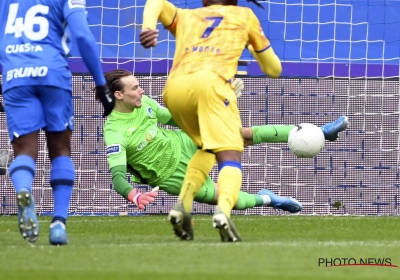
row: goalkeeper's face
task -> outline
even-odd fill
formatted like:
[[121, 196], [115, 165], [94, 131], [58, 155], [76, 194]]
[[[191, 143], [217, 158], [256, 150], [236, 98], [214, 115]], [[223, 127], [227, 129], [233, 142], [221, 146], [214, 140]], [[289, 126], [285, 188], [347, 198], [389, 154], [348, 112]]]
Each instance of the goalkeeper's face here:
[[142, 96], [144, 92], [142, 88], [140, 88], [138, 80], [133, 76], [131, 75], [132, 76], [128, 76], [120, 78], [120, 80], [124, 88], [120, 91], [115, 91], [115, 95], [117, 102], [121, 104], [121, 106], [127, 109], [132, 110], [136, 108], [140, 108], [142, 105]]

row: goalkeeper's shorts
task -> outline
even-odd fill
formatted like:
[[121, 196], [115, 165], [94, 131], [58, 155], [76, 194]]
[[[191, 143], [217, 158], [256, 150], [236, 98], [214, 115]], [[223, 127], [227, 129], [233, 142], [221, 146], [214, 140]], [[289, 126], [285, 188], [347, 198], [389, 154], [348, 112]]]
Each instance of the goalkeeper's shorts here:
[[[177, 131], [181, 141], [181, 157], [177, 168], [173, 174], [167, 179], [158, 185], [160, 189], [172, 195], [179, 195], [183, 183], [187, 168], [189, 162], [198, 149], [191, 139], [182, 131]], [[201, 189], [195, 198], [195, 201], [206, 203], [210, 204], [215, 203], [215, 188], [214, 183], [208, 175], [206, 181]]]
[[236, 98], [230, 83], [226, 81], [215, 73], [207, 71], [200, 71], [175, 78], [168, 80], [163, 93], [164, 102], [171, 113], [173, 119], [189, 136], [194, 141], [196, 145], [204, 150], [210, 150], [217, 152], [227, 150], [232, 150], [243, 151], [244, 145], [242, 135], [242, 127]]
[[11, 141], [19, 137], [42, 129], [49, 132], [60, 132], [64, 131], [68, 128], [74, 130], [74, 118], [72, 100], [72, 95], [71, 91], [57, 87], [36, 85], [38, 86], [33, 86], [15, 87], [10, 89], [3, 93], [3, 98], [5, 106], [5, 110], [7, 119], [7, 124], [10, 140]]

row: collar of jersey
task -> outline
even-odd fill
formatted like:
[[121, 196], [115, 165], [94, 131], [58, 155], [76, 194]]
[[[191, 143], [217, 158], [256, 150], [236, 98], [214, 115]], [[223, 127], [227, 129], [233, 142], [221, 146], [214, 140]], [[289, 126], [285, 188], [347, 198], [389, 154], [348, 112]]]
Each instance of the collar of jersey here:
[[111, 114], [111, 116], [119, 119], [127, 119], [131, 118], [135, 116], [135, 111], [137, 110], [134, 110], [130, 113], [125, 113], [114, 110], [113, 110]]

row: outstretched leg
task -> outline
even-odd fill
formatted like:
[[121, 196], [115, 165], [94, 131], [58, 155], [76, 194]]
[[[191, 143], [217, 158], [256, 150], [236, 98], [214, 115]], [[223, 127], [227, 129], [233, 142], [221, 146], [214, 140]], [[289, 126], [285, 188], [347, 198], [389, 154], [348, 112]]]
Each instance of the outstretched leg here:
[[[272, 207], [279, 210], [287, 211], [291, 213], [296, 213], [302, 211], [302, 206], [300, 202], [293, 198], [276, 195], [275, 193], [267, 189], [263, 189], [257, 194], [253, 194], [242, 191], [239, 192], [239, 194], [236, 205], [234, 206], [233, 210], [244, 210], [256, 207]], [[203, 186], [197, 194], [194, 200], [197, 202], [204, 203], [212, 205], [216, 205], [218, 200], [219, 188], [217, 183], [214, 183], [209, 176]], [[168, 192], [168, 189], [165, 190]]]
[[[287, 143], [288, 141], [289, 132], [296, 126], [294, 125], [265, 125], [261, 126], [256, 126], [249, 128], [243, 128], [242, 133], [244, 141], [245, 146], [248, 146], [263, 143]], [[321, 128], [324, 134], [326, 140], [330, 141], [334, 141], [339, 138], [338, 134], [348, 128], [350, 124], [347, 116], [342, 116], [332, 122], [325, 124]]]

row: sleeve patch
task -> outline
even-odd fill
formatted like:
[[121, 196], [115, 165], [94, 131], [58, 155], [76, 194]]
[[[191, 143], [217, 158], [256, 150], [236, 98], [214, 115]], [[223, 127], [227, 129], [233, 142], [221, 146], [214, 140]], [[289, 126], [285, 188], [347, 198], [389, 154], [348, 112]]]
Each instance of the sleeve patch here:
[[120, 144], [115, 144], [117, 145], [111, 145], [107, 147], [106, 148], [106, 152], [107, 156], [111, 155], [112, 154], [116, 154], [120, 152], [121, 151], [120, 146]]

